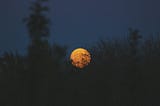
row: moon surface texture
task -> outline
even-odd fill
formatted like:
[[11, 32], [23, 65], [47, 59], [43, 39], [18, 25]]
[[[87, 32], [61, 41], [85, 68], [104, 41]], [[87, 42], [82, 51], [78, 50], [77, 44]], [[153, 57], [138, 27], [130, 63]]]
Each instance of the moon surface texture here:
[[72, 65], [78, 68], [82, 68], [81, 69], [88, 65], [89, 64], [91, 60], [91, 56], [89, 52], [85, 49], [81, 48], [76, 48], [78, 49], [73, 50], [70, 56], [71, 62], [72, 60]]

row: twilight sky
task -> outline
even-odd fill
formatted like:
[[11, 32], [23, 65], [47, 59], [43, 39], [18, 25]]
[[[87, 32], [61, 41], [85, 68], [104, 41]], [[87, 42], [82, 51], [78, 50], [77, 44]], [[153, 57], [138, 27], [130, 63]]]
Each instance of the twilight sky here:
[[[129, 27], [136, 28], [140, 30], [143, 36], [149, 35], [150, 34], [159, 32], [160, 28], [160, 0], [50, 0], [49, 7], [50, 5], [51, 10], [49, 14], [50, 18], [52, 22], [51, 32], [50, 43], [56, 42], [60, 44], [64, 44], [71, 45], [71, 47], [76, 46], [80, 46], [94, 43], [97, 39], [102, 38], [109, 38], [107, 39], [115, 38], [119, 38], [126, 35]], [[22, 53], [24, 53], [28, 45], [29, 41], [25, 25], [22, 23], [22, 19], [29, 14], [28, 8], [30, 0], [3, 0], [0, 4], [0, 53], [7, 50], [7, 51], [11, 50], [13, 51], [17, 50]]]

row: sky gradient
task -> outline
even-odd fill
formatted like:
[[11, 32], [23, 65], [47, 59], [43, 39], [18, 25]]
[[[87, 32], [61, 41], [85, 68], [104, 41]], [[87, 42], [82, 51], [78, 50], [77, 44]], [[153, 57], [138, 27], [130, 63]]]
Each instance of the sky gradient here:
[[[72, 46], [70, 47], [76, 46], [80, 46], [94, 43], [100, 38], [104, 38], [108, 39], [115, 38], [119, 38], [127, 34], [128, 28], [130, 27], [134, 28], [139, 29], [143, 36], [146, 36], [152, 34], [158, 33], [160, 29], [160, 14], [159, 12], [160, 8], [159, 3], [160, 5], [160, 0], [50, 0], [49, 6], [51, 10], [50, 9], [49, 15], [52, 22], [50, 40], [51, 43], [56, 42], [60, 44], [66, 44]], [[0, 15], [1, 19], [0, 22], [0, 53], [4, 51], [9, 51], [9, 50], [13, 51], [17, 50], [23, 54], [26, 50], [27, 46], [29, 43], [29, 37], [25, 26], [21, 19], [25, 18], [29, 13], [28, 9], [30, 0], [3, 0], [0, 4]]]

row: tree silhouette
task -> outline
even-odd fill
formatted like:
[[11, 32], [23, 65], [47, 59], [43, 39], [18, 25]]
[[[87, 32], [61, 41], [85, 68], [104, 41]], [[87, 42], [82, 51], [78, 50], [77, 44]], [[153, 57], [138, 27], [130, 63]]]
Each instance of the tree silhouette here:
[[48, 12], [49, 8], [46, 6], [41, 5], [49, 0], [36, 0], [35, 3], [34, 1], [30, 7], [31, 12], [29, 16], [30, 17], [25, 18], [24, 21], [26, 24], [29, 34], [30, 38], [31, 38], [32, 42], [36, 42], [36, 40], [40, 40], [44, 37], [48, 37], [49, 35], [49, 20], [45, 15], [44, 17], [45, 12]]
[[[1, 59], [1, 66], [3, 71], [2, 74], [3, 72], [3, 77], [2, 77], [5, 82], [3, 84], [5, 85], [1, 88], [5, 88], [6, 89], [2, 92], [6, 92], [6, 95], [5, 94], [4, 98], [7, 97], [8, 101], [7, 102], [4, 100], [5, 103], [9, 105], [16, 105], [18, 106], [18, 104], [20, 105], [24, 104], [22, 103], [23, 99], [23, 91], [24, 85], [23, 87], [24, 79], [25, 65], [24, 61], [24, 57], [20, 56], [16, 51], [16, 54], [15, 54], [11, 52], [9, 53], [5, 52], [2, 58]], [[21, 102], [18, 101], [20, 100]]]
[[[28, 66], [29, 76], [27, 76], [31, 79], [28, 79], [31, 85], [30, 86], [29, 90], [30, 96], [28, 97], [31, 101], [29, 105], [34, 105], [32, 106], [39, 105], [45, 105], [47, 101], [48, 91], [48, 85], [46, 85], [48, 82], [47, 75], [48, 77], [48, 71], [51, 66], [51, 55], [49, 44], [47, 39], [49, 36], [49, 20], [46, 16], [45, 13], [49, 10], [48, 6], [44, 6], [45, 3], [49, 1], [47, 0], [37, 0], [33, 2], [32, 3], [30, 8], [31, 12], [29, 16], [30, 17], [25, 18], [25, 22], [29, 33], [29, 36], [31, 40], [31, 44], [29, 45], [28, 52], [28, 62], [29, 68]], [[46, 86], [43, 86], [44, 85]]]
[[142, 37], [143, 36], [139, 35], [139, 30], [134, 30], [130, 28], [129, 31], [129, 41], [130, 57], [129, 55], [130, 59], [128, 66], [129, 67], [128, 70], [128, 75], [127, 73], [128, 79], [128, 85], [131, 96], [131, 105], [135, 106], [133, 105], [137, 104], [136, 99], [137, 101], [137, 95], [136, 97], [137, 92], [136, 92], [138, 85], [140, 82], [141, 74], [142, 74], [138, 63], [139, 61], [139, 52], [140, 54], [139, 47], [139, 41]]

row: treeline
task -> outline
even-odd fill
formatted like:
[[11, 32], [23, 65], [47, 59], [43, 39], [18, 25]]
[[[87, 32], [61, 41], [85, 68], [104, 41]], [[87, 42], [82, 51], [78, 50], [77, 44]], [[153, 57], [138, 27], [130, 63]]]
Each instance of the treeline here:
[[88, 106], [95, 105], [107, 106], [105, 105], [114, 106], [155, 106], [159, 105], [160, 92], [159, 90], [160, 60], [159, 50], [160, 48], [160, 39], [158, 39], [158, 36], [154, 38], [142, 41], [142, 36], [140, 36], [137, 30], [130, 30], [128, 34], [128, 38], [122, 42], [117, 41], [113, 41], [101, 40], [94, 44], [86, 47], [90, 52], [92, 57], [92, 61], [88, 66], [83, 69], [77, 69], [71, 65], [71, 62], [66, 58], [68, 47], [55, 44], [51, 46], [45, 42], [41, 42], [38, 47], [29, 46], [28, 52], [30, 51], [27, 56], [21, 56], [19, 53], [7, 52], [2, 56], [1, 55], [0, 66], [1, 70], [0, 75], [0, 90], [1, 94], [0, 96], [1, 100], [0, 105], [3, 106], [59, 106], [68, 106], [66, 105], [75, 106]]

